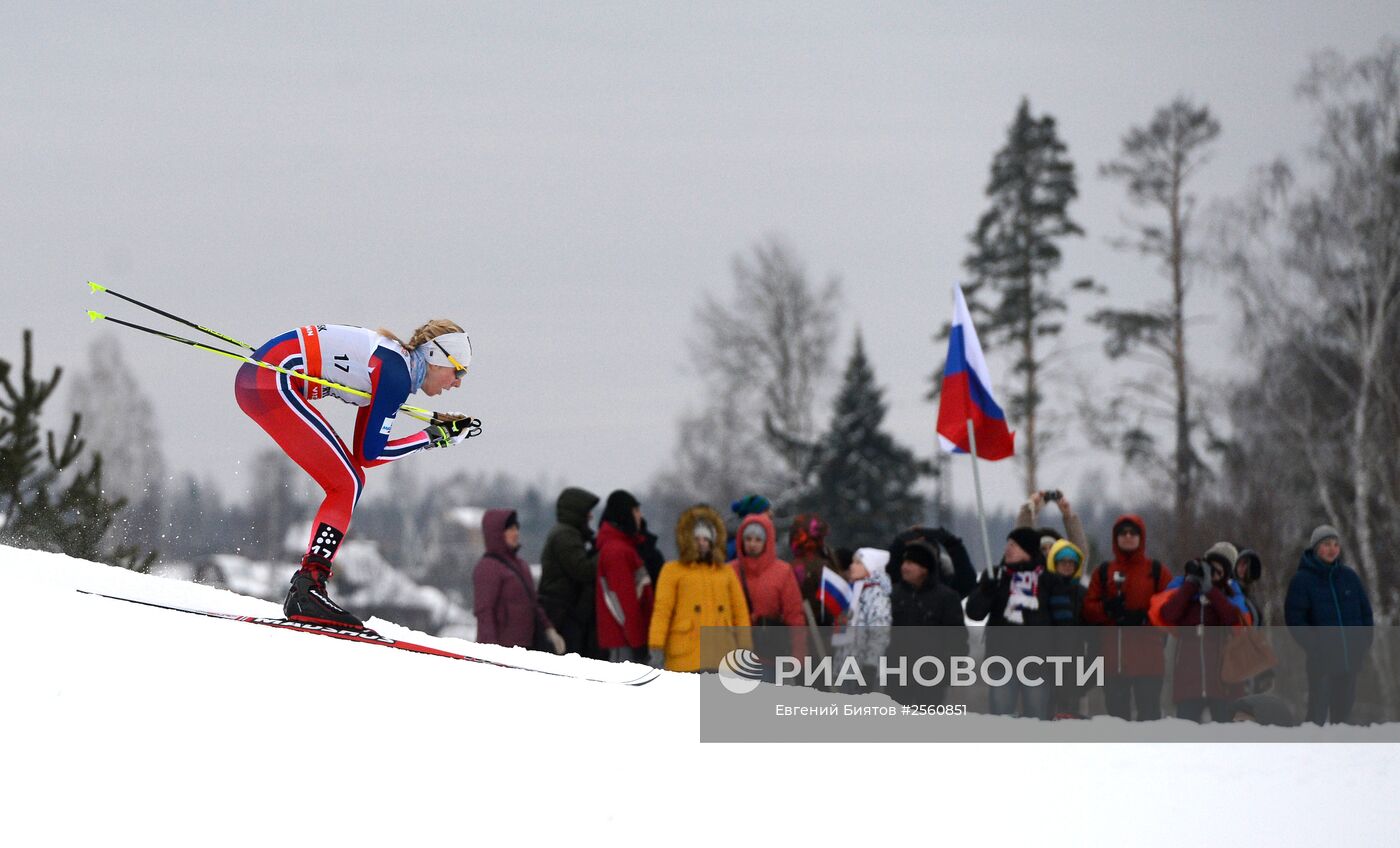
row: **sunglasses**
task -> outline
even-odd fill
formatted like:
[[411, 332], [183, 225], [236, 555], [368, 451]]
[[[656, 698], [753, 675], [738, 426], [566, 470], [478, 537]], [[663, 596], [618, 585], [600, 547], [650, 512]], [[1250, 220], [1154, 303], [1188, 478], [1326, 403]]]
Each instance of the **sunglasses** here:
[[1134, 526], [1129, 525], [1119, 528], [1116, 532], [1117, 536], [1127, 535], [1140, 536], [1141, 534], [1139, 530]]
[[468, 371], [467, 367], [463, 366], [438, 342], [434, 338], [433, 343], [443, 354], [453, 366], [455, 378], [460, 380], [466, 376]]

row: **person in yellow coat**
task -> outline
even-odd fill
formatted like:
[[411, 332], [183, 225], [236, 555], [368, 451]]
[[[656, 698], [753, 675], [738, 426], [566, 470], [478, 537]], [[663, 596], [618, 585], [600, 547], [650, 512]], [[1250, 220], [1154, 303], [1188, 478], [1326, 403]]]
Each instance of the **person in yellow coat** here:
[[[657, 585], [648, 641], [652, 665], [675, 671], [714, 671], [725, 654], [736, 648], [751, 648], [748, 630], [750, 623], [749, 611], [742, 586], [734, 570], [725, 564], [726, 534], [722, 517], [713, 508], [702, 504], [691, 508], [682, 514], [676, 525], [676, 537], [679, 559], [663, 565]], [[701, 627], [742, 628], [708, 640], [702, 657]]]

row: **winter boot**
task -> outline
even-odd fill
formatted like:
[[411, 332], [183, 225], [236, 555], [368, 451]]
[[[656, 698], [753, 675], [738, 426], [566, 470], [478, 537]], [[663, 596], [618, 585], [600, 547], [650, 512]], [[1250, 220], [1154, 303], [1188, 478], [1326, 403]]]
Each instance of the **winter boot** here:
[[309, 623], [365, 629], [364, 624], [329, 598], [325, 584], [332, 574], [330, 562], [314, 554], [308, 554], [303, 558], [301, 568], [294, 574], [284, 605], [284, 613], [287, 619]]

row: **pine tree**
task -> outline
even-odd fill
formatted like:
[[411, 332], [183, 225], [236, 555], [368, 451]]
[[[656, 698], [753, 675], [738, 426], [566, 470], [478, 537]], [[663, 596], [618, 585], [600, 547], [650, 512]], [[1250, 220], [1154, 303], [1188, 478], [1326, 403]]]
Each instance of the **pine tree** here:
[[[1027, 99], [1022, 100], [1005, 144], [994, 157], [986, 193], [992, 202], [970, 238], [974, 249], [964, 262], [974, 279], [965, 289], [969, 309], [983, 341], [992, 351], [1006, 345], [1017, 351], [1013, 369], [1020, 382], [1008, 395], [1008, 415], [1019, 424], [1018, 450], [1024, 461], [1028, 491], [1035, 489], [1043, 439], [1039, 417], [1043, 401], [1041, 373], [1046, 355], [1038, 343], [1061, 332], [1063, 326], [1056, 318], [1067, 306], [1051, 284], [1049, 274], [1059, 267], [1062, 258], [1058, 243], [1063, 237], [1084, 235], [1082, 229], [1068, 216], [1068, 204], [1077, 197], [1075, 170], [1051, 116], [1032, 117]], [[1086, 279], [1075, 282], [1075, 289], [1092, 289], [1093, 283]]]
[[136, 371], [125, 362], [119, 343], [112, 336], [99, 336], [88, 347], [87, 360], [68, 382], [69, 410], [81, 414], [84, 422], [84, 439], [90, 452], [100, 454], [104, 461], [104, 485], [108, 495], [124, 497], [128, 504], [111, 531], [111, 540], [117, 544], [150, 547], [158, 543], [164, 497], [165, 463], [161, 447], [161, 437], [153, 403], [140, 386]]
[[103, 491], [101, 455], [93, 454], [86, 471], [75, 467], [86, 446], [80, 437], [81, 415], [73, 414], [67, 434], [60, 442], [53, 431], [43, 432], [39, 421], [42, 408], [59, 384], [63, 370], [56, 367], [48, 380], [34, 378], [31, 331], [23, 333], [24, 362], [16, 384], [11, 363], [0, 359], [0, 491], [0, 543], [60, 552], [82, 559], [103, 560], [135, 570], [146, 571], [154, 559], [154, 553], [141, 558], [135, 549], [120, 548], [104, 556], [101, 542], [126, 502], [122, 499], [109, 500]]
[[[1119, 247], [1158, 260], [1170, 286], [1168, 299], [1132, 309], [1101, 309], [1089, 319], [1107, 330], [1106, 353], [1114, 359], [1137, 355], [1151, 370], [1112, 401], [1113, 421], [1131, 412], [1136, 421], [1118, 433], [1104, 435], [1119, 446], [1126, 460], [1161, 470], [1171, 481], [1174, 497], [1175, 549], [1185, 550], [1195, 510], [1194, 503], [1199, 477], [1208, 470], [1195, 444], [1195, 432], [1208, 429], [1208, 423], [1191, 402], [1185, 305], [1189, 285], [1188, 272], [1196, 258], [1188, 243], [1194, 200], [1186, 185], [1208, 158], [1209, 148], [1222, 129], [1207, 107], [1180, 97], [1156, 111], [1147, 126], [1131, 128], [1123, 138], [1120, 157], [1101, 166], [1102, 175], [1125, 182], [1132, 203], [1159, 212], [1163, 220], [1135, 223], [1133, 238], [1118, 242]], [[1161, 456], [1145, 422], [1152, 417], [1169, 419], [1175, 434], [1170, 456]]]
[[923, 499], [914, 489], [919, 477], [932, 470], [882, 428], [888, 406], [865, 352], [862, 337], [857, 333], [853, 352], [846, 367], [841, 388], [837, 396], [829, 430], [816, 445], [811, 487], [802, 506], [822, 516], [831, 526], [831, 538], [848, 545], [882, 545], [901, 530], [916, 523], [922, 515]]

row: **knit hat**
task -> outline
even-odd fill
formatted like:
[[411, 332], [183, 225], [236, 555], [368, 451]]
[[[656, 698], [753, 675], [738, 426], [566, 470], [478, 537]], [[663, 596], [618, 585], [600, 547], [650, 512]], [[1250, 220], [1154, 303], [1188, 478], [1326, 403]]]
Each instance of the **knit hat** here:
[[1226, 541], [1221, 541], [1211, 546], [1202, 557], [1203, 560], [1221, 565], [1227, 574], [1233, 577], [1234, 566], [1239, 556], [1238, 552], [1234, 545]]
[[872, 573], [884, 569], [890, 560], [890, 552], [874, 548], [861, 548], [856, 550], [855, 556], [859, 557], [866, 570]]
[[934, 572], [938, 563], [938, 556], [931, 547], [922, 542], [913, 542], [905, 546], [903, 553], [903, 561], [911, 561], [923, 567], [930, 572]]
[[1062, 539], [1056, 542], [1051, 548], [1049, 554], [1049, 559], [1052, 566], [1061, 561], [1067, 559], [1074, 562], [1076, 566], [1072, 577], [1078, 577], [1082, 571], [1084, 554], [1077, 546], [1067, 540]]
[[716, 531], [709, 521], [701, 519], [696, 521], [692, 530], [694, 538], [704, 538], [713, 543], [716, 537]]
[[1320, 542], [1330, 538], [1338, 539], [1340, 542], [1340, 534], [1333, 526], [1323, 524], [1319, 526], [1312, 532], [1309, 543], [1309, 550], [1314, 550]]
[[1040, 563], [1044, 563], [1044, 557], [1041, 546], [1041, 531], [1028, 527], [1017, 527], [1008, 534], [1007, 538], [1018, 546], [1033, 560]]
[[757, 494], [750, 494], [731, 503], [731, 509], [738, 517], [743, 518], [749, 515], [762, 513], [768, 511], [771, 505], [767, 498]]

